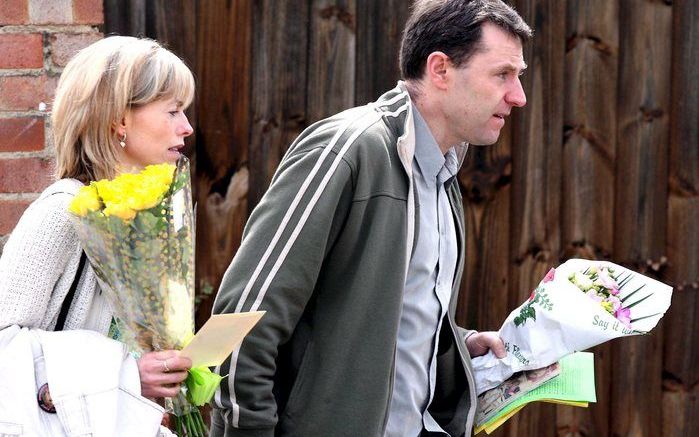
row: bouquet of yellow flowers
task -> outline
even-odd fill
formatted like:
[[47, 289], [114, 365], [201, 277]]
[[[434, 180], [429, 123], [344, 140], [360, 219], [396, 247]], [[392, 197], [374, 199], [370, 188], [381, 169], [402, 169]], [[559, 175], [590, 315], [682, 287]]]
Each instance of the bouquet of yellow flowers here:
[[[188, 161], [183, 157], [176, 165], [166, 164], [148, 166], [138, 174], [125, 173], [112, 180], [99, 180], [81, 188], [68, 208], [75, 217], [77, 233], [100, 282], [115, 310], [117, 318], [113, 324], [119, 340], [125, 342], [136, 353], [154, 350], [182, 349], [194, 335], [194, 222]], [[206, 430], [197, 406], [207, 402], [211, 396], [205, 396], [220, 383], [220, 377], [205, 367], [192, 369], [178, 398], [169, 400], [169, 409], [174, 413], [176, 430], [189, 436], [205, 436]]]

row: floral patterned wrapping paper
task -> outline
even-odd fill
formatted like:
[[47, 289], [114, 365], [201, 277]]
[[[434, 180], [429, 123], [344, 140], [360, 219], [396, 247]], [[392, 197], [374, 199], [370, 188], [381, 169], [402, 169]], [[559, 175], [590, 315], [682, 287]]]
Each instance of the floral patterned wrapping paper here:
[[505, 345], [508, 356], [499, 360], [492, 352], [472, 360], [478, 394], [498, 385], [516, 372], [541, 368], [554, 363], [570, 353], [587, 349], [615, 338], [633, 335], [646, 334], [654, 328], [667, 310], [671, 302], [672, 288], [658, 281], [610, 262], [578, 259], [570, 259], [557, 268], [551, 270], [522, 305], [510, 313], [498, 332]]

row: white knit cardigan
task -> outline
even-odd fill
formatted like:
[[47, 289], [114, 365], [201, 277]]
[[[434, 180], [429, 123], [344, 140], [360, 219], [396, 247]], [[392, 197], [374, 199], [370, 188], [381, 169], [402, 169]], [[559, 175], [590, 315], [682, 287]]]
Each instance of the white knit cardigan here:
[[[26, 210], [5, 245], [0, 260], [0, 330], [11, 325], [48, 330], [54, 330], [60, 309], [75, 277], [82, 251], [80, 244], [67, 210], [70, 201], [82, 185], [79, 181], [72, 179], [62, 179], [51, 185]], [[86, 262], [63, 329], [88, 329], [107, 334], [112, 317], [112, 309], [99, 289], [93, 269]]]

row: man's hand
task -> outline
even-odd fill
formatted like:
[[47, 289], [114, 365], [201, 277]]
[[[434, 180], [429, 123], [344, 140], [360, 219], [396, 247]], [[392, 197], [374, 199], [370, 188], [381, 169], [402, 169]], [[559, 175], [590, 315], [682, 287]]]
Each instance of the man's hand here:
[[489, 331], [487, 332], [477, 332], [469, 336], [466, 340], [466, 345], [470, 355], [473, 357], [485, 355], [489, 350], [493, 351], [497, 358], [504, 358], [506, 355], [506, 351], [503, 342], [495, 331]]

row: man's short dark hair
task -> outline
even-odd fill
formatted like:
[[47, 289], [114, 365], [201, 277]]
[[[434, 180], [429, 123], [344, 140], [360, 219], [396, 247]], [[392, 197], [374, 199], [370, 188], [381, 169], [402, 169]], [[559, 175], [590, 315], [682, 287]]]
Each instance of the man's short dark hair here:
[[404, 79], [421, 79], [427, 58], [433, 52], [442, 50], [456, 67], [460, 66], [479, 50], [483, 23], [488, 22], [493, 23], [523, 42], [531, 37], [532, 31], [515, 10], [500, 0], [415, 0], [403, 34], [400, 53], [400, 64], [401, 74]]

